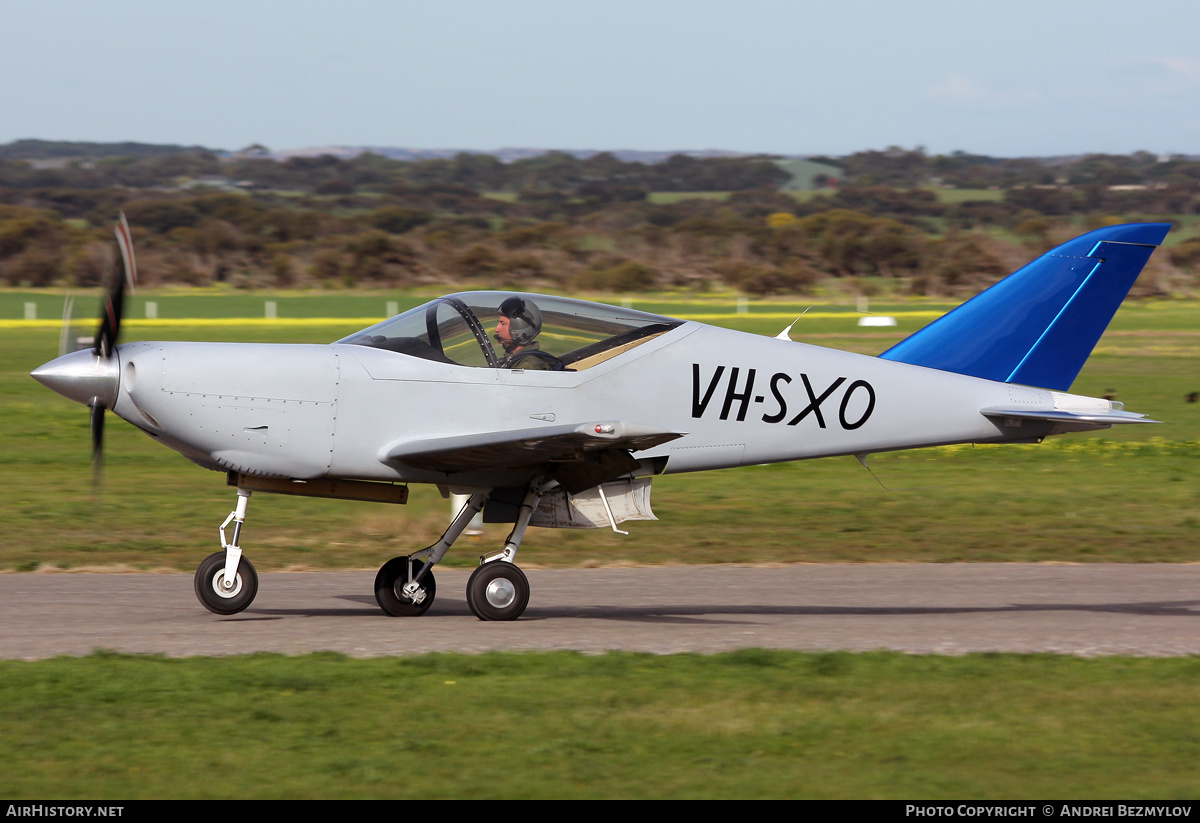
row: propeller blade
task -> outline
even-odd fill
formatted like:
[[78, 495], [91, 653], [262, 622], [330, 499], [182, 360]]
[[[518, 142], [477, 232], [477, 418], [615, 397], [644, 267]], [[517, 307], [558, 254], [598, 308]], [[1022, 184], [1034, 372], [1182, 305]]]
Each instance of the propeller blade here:
[[105, 296], [101, 314], [101, 322], [95, 338], [95, 355], [104, 358], [110, 357], [115, 347], [121, 319], [121, 312], [123, 307], [125, 283], [124, 279], [119, 279], [115, 285]]
[[63, 321], [60, 334], [59, 355], [60, 357], [75, 349], [70, 344], [71, 337], [71, 330], [70, 326], [74, 300], [72, 296], [68, 294], [65, 299], [63, 315]]
[[132, 293], [136, 283], [136, 264], [129, 227], [123, 211], [114, 230], [123, 260], [124, 277], [113, 277], [114, 282], [106, 295], [101, 315], [101, 324], [96, 336], [95, 351], [97, 356], [106, 358], [111, 356], [113, 350], [117, 344], [127, 288]]
[[90, 422], [90, 427], [92, 446], [93, 485], [94, 490], [100, 489], [103, 470], [103, 436], [105, 407], [96, 399], [91, 407]]
[[125, 215], [121, 212], [119, 218], [119, 224], [114, 228], [122, 254], [126, 283], [131, 294], [134, 290], [137, 279], [136, 263], [134, 253], [131, 233]]
[[[114, 276], [112, 284], [106, 295], [101, 315], [100, 327], [95, 338], [95, 354], [115, 366], [114, 351], [118, 341], [127, 290], [131, 294], [136, 284], [136, 266], [130, 229], [123, 211], [115, 228], [115, 234], [122, 257], [124, 276]], [[105, 404], [98, 395], [91, 401], [90, 428], [92, 447], [93, 479], [93, 490], [97, 493], [101, 484], [103, 469], [103, 439]]]

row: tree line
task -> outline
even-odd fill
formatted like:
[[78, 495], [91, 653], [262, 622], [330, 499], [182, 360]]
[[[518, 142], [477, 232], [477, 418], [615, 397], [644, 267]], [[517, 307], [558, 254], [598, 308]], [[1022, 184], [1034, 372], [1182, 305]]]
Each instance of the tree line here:
[[[117, 211], [125, 211], [135, 232], [143, 280], [150, 284], [226, 284], [243, 288], [444, 286], [628, 292], [648, 289], [732, 287], [750, 295], [805, 293], [830, 277], [844, 279], [862, 291], [878, 290], [885, 281], [908, 293], [962, 295], [976, 291], [1075, 232], [1120, 220], [1200, 214], [1200, 177], [1188, 183], [1191, 165], [1142, 155], [1111, 159], [1093, 156], [1046, 171], [1056, 183], [1018, 171], [1026, 161], [927, 157], [920, 151], [865, 152], [836, 159], [848, 175], [842, 188], [798, 197], [781, 190], [780, 168], [766, 158], [673, 158], [658, 164], [627, 163], [605, 153], [582, 159], [559, 152], [506, 164], [483, 154], [407, 163], [367, 154], [355, 158], [221, 159], [211, 152], [182, 150], [74, 160], [45, 167], [0, 155], [0, 282], [10, 286], [97, 285], [115, 264], [109, 228]], [[916, 169], [952, 171], [955, 162], [964, 174], [976, 166], [994, 167], [996, 179], [1025, 180], [988, 196], [947, 200], [931, 188], [907, 184]], [[1190, 238], [1154, 259], [1155, 270], [1138, 287], [1143, 292], [1194, 291], [1200, 262], [1200, 238]], [[181, 187], [179, 182], [216, 174], [245, 184], [233, 191]], [[1106, 176], [1117, 165], [1160, 177]], [[1100, 182], [1114, 179], [1152, 180], [1133, 184]]]

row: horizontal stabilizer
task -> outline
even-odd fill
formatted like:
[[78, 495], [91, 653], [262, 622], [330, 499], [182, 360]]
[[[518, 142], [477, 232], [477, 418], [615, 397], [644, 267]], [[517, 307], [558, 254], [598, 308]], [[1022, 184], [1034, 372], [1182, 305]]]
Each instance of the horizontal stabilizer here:
[[1105, 227], [1078, 237], [1042, 256], [881, 354], [880, 358], [988, 379], [1067, 391], [1154, 250], [1163, 240], [1171, 224], [1147, 223]]
[[998, 408], [993, 407], [981, 409], [981, 414], [994, 420], [1015, 419], [1028, 419], [1045, 421], [1085, 430], [1111, 427], [1112, 425], [1138, 423], [1159, 423], [1141, 414], [1121, 410], [1101, 411], [1033, 410], [1025, 408]]

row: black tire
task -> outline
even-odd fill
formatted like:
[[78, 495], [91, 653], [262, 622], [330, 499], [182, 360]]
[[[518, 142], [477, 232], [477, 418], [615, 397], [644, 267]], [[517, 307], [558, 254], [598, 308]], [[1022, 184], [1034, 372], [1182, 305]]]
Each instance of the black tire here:
[[[425, 591], [425, 597], [420, 604], [415, 604], [408, 598], [401, 594], [401, 589], [411, 579], [408, 577], [409, 559], [406, 555], [391, 559], [381, 567], [375, 579], [375, 594], [377, 602], [382, 610], [390, 616], [418, 616], [424, 614], [433, 603], [436, 593], [436, 584], [433, 572], [428, 572], [422, 580], [422, 586]], [[415, 576], [425, 565], [423, 561], [413, 560], [411, 573]]]
[[530, 593], [529, 583], [523, 572], [514, 564], [502, 561], [493, 561], [477, 568], [468, 580], [466, 595], [469, 608], [479, 619], [489, 621], [515, 620], [522, 615], [528, 604]]
[[240, 612], [249, 606], [256, 596], [258, 588], [258, 580], [256, 570], [245, 556], [241, 557], [237, 570], [235, 584], [231, 593], [226, 593], [221, 586], [224, 576], [226, 553], [223, 549], [207, 557], [199, 566], [194, 576], [194, 590], [199, 600], [204, 607], [215, 614], [228, 615]]

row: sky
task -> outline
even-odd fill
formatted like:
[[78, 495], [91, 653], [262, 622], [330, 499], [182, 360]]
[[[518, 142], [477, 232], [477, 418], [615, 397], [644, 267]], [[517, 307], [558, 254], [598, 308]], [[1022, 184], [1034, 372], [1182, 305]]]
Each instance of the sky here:
[[501, 148], [691, 150], [840, 155], [895, 146], [1008, 157], [1137, 152], [1200, 154], [1200, 3], [1195, 0], [904, 0], [789, 0], [336, 0], [169, 0], [0, 0], [0, 144], [20, 139], [171, 143], [235, 150], [256, 143], [278, 150], [338, 145], [480, 150]]

